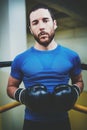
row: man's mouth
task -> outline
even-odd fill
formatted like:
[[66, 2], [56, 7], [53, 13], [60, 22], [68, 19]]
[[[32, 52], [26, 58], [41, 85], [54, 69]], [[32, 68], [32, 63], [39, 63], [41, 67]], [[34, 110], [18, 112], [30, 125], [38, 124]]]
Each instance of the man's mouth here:
[[39, 37], [44, 37], [48, 35], [47, 33], [43, 31], [44, 32], [40, 32], [38, 36]]

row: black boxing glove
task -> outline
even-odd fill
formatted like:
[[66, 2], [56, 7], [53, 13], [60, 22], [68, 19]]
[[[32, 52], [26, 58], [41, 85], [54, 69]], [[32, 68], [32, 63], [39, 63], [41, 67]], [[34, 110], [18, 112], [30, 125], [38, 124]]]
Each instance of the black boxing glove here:
[[30, 87], [25, 89], [19, 88], [17, 90], [14, 95], [15, 99], [23, 104], [24, 104], [28, 107], [33, 111], [36, 112], [40, 112], [38, 113], [43, 112], [44, 112], [48, 110], [49, 108], [49, 104], [48, 106], [49, 102], [49, 93], [47, 92], [47, 88], [43, 85], [34, 85], [36, 86], [32, 86]]
[[71, 109], [72, 109], [78, 98], [80, 94], [80, 90], [78, 86], [74, 85], [70, 86], [72, 85], [59, 85], [55, 87], [54, 90], [53, 94], [54, 96], [54, 105], [57, 111], [67, 111]]

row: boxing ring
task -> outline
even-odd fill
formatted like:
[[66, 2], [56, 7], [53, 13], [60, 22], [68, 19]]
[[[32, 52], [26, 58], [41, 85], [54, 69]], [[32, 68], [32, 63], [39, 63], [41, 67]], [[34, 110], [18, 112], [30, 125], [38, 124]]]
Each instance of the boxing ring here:
[[[16, 101], [13, 102], [11, 102], [6, 104], [2, 106], [0, 106], [0, 113], [2, 113], [11, 109], [18, 106], [22, 105], [24, 105]], [[73, 108], [73, 110], [81, 112], [87, 114], [87, 107], [79, 104], [75, 104]], [[5, 62], [0, 62], [0, 68], [4, 67], [8, 67], [11, 66], [12, 62], [13, 61], [3, 61]], [[81, 64], [82, 71], [83, 70], [87, 70], [87, 64]]]

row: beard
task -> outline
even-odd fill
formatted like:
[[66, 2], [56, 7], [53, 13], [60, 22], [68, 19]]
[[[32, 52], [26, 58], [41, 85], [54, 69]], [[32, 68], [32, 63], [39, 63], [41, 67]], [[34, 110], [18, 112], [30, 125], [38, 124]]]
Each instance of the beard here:
[[55, 33], [54, 31], [52, 32], [50, 33], [52, 34], [49, 34], [44, 31], [41, 32], [37, 35], [39, 36], [37, 36], [33, 34], [36, 41], [41, 45], [45, 47], [46, 47], [50, 44], [54, 37]]

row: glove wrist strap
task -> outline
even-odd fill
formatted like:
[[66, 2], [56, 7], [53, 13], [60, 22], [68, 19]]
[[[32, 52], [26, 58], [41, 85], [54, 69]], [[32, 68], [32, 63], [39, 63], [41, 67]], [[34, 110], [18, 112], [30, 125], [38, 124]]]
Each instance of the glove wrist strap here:
[[21, 93], [23, 90], [23, 88], [18, 88], [14, 93], [14, 99], [20, 102], [20, 99]]
[[78, 96], [80, 96], [81, 91], [80, 87], [76, 84], [73, 84], [73, 88], [74, 87], [76, 91]]

